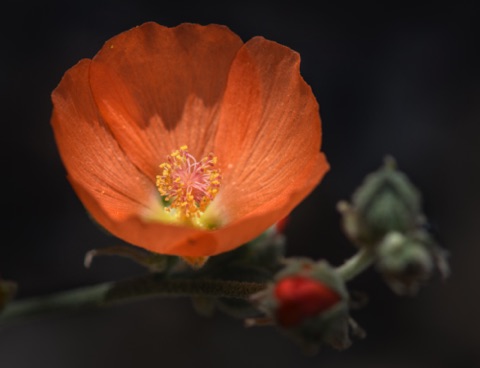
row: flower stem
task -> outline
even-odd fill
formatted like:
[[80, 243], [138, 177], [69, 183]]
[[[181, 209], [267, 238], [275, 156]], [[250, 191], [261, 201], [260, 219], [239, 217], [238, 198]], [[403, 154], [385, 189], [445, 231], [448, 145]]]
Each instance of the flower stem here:
[[351, 280], [368, 268], [373, 262], [375, 256], [373, 251], [363, 246], [357, 253], [347, 260], [341, 265], [336, 268], [336, 271], [342, 279], [346, 282]]
[[10, 302], [0, 314], [0, 322], [43, 316], [48, 314], [72, 312], [88, 309], [111, 306], [119, 303], [130, 302], [147, 297], [166, 296], [196, 296], [219, 297], [242, 299], [246, 299], [252, 294], [266, 288], [263, 283], [201, 279], [165, 279], [162, 275], [156, 274], [149, 275], [122, 281], [95, 285], [40, 297], [31, 298]]
[[101, 305], [105, 295], [112, 286], [107, 283], [93, 286], [71, 290], [64, 292], [43, 296], [17, 300], [10, 302], [0, 314], [0, 322], [14, 320], [27, 319], [33, 317], [38, 317], [49, 314], [60, 313], [73, 312], [77, 310], [93, 308]]

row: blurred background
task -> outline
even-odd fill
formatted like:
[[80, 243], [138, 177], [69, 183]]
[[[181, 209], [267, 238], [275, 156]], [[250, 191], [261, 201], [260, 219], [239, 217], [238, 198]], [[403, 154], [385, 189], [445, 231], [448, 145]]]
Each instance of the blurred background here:
[[452, 276], [443, 282], [436, 274], [415, 298], [395, 296], [372, 268], [353, 281], [352, 288], [369, 294], [369, 304], [352, 315], [367, 330], [367, 339], [355, 340], [351, 348], [341, 352], [326, 347], [314, 356], [305, 356], [297, 345], [270, 327], [244, 328], [242, 322], [218, 313], [211, 318], [198, 316], [187, 299], [157, 299], [69, 317], [56, 317], [0, 327], [0, 368], [167, 367], [393, 367], [480, 367], [480, 329], [479, 258], [480, 147], [480, 8], [476, 1], [442, 3], [431, 1], [370, 6], [363, 2], [314, 2], [308, 5], [300, 1], [270, 4], [234, 2], [212, 4], [132, 0], [105, 1], [35, 2], [5, 0], [2, 7], [0, 41], [0, 85], [2, 188], [2, 240], [0, 248], [0, 276], [20, 283], [19, 299], [139, 275], [143, 270], [127, 260], [115, 257], [97, 258], [90, 269], [83, 268], [83, 256], [88, 250], [120, 243], [94, 226], [67, 182], [50, 127], [51, 94], [65, 71], [82, 58], [92, 58], [108, 38], [149, 20], [171, 27], [183, 22], [225, 24], [245, 41], [258, 34], [298, 51], [302, 57], [301, 71], [319, 101], [323, 123], [323, 148], [332, 167], [320, 186], [292, 214], [287, 231], [289, 255], [325, 258], [338, 265], [355, 252], [340, 229], [336, 202], [349, 198], [366, 174], [378, 168], [386, 154], [391, 154], [423, 194], [424, 209], [440, 244], [451, 253]]

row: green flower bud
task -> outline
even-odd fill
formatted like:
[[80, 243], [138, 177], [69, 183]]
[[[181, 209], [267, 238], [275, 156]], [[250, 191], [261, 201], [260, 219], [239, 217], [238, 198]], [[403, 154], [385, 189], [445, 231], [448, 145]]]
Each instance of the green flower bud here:
[[432, 242], [428, 234], [423, 231], [419, 231], [407, 235], [397, 232], [389, 232], [380, 243], [376, 250], [378, 259], [376, 263], [376, 267], [392, 290], [399, 295], [412, 295], [416, 293], [422, 285], [426, 283], [437, 267], [445, 277], [448, 272], [448, 268], [446, 260], [446, 254]]
[[405, 233], [414, 230], [424, 223], [424, 217], [421, 211], [421, 195], [405, 174], [396, 169], [394, 158], [388, 157], [380, 169], [366, 176], [364, 183], [353, 193], [351, 205], [344, 201], [338, 203], [338, 210], [343, 214], [343, 228], [352, 241], [359, 246], [375, 246], [388, 232], [395, 231]]

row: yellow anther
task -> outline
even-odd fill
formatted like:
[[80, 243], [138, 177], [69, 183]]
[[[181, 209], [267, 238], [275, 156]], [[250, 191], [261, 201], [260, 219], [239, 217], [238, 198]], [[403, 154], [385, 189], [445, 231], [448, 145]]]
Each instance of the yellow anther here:
[[179, 150], [175, 150], [167, 157], [167, 161], [159, 165], [162, 174], [156, 176], [156, 185], [164, 200], [170, 202], [168, 207], [164, 208], [168, 212], [175, 208], [175, 214], [180, 218], [190, 218], [196, 216], [200, 216], [215, 197], [219, 190], [221, 178], [220, 171], [217, 167], [217, 158], [212, 154], [207, 155], [198, 162], [188, 151], [188, 146], [182, 145]]

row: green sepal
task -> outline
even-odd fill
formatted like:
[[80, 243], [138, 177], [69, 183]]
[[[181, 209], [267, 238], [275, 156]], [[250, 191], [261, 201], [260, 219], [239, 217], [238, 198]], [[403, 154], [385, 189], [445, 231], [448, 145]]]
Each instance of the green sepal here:
[[328, 345], [337, 350], [344, 350], [351, 346], [348, 308], [346, 302], [341, 302], [318, 316], [306, 319], [297, 327], [284, 331], [304, 349], [306, 353], [313, 354], [317, 353], [321, 346]]

